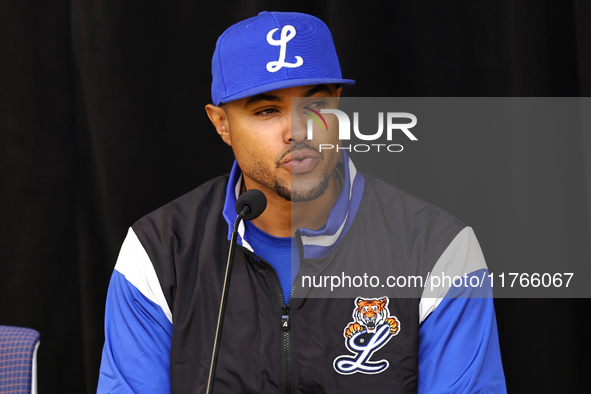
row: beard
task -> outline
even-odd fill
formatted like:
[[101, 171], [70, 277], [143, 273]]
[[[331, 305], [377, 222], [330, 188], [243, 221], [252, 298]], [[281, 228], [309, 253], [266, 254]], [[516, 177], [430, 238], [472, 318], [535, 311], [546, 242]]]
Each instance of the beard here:
[[320, 182], [308, 188], [302, 186], [298, 186], [298, 180], [294, 181], [292, 176], [290, 187], [281, 184], [276, 180], [273, 190], [274, 190], [276, 194], [288, 201], [295, 202], [301, 202], [312, 201], [322, 196], [329, 186], [330, 176], [323, 167], [323, 176]]
[[[264, 170], [263, 164], [251, 166], [253, 170], [249, 172], [248, 176], [260, 184], [275, 192], [279, 196], [287, 201], [296, 202], [301, 202], [312, 201], [323, 195], [328, 188], [331, 174], [323, 165], [322, 170], [322, 174], [318, 180], [299, 180], [307, 175], [301, 175], [291, 176], [290, 181], [282, 181], [276, 178], [271, 172]], [[275, 167], [279, 168], [281, 162], [287, 154], [298, 150], [307, 149], [317, 151], [305, 142], [293, 143], [289, 150], [278, 156]], [[324, 160], [321, 162], [325, 165]]]

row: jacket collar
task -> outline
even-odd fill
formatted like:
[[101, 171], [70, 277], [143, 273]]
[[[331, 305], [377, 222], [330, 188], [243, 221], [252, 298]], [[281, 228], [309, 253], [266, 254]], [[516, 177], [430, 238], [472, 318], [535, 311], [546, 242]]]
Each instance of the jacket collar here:
[[[357, 170], [347, 154], [343, 150], [344, 176], [344, 183], [341, 193], [331, 211], [326, 225], [316, 230], [303, 228], [299, 230], [303, 251], [303, 258], [320, 258], [326, 256], [337, 247], [346, 234], [352, 223], [359, 208], [363, 194], [365, 181], [363, 177]], [[230, 240], [234, 222], [237, 217], [235, 210], [235, 204], [240, 192], [242, 173], [236, 161], [235, 161], [231, 172], [226, 190], [226, 195], [223, 215], [228, 225], [228, 238]], [[238, 230], [238, 243], [253, 252], [252, 248], [244, 239], [245, 225], [241, 223]]]

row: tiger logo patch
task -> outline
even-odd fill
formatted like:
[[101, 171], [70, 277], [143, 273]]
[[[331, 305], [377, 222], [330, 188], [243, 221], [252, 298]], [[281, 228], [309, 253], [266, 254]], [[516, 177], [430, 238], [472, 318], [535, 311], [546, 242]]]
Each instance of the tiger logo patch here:
[[354, 355], [341, 355], [334, 360], [333, 366], [338, 373], [346, 375], [357, 373], [375, 374], [380, 373], [387, 369], [389, 365], [388, 360], [371, 361], [372, 355], [400, 332], [400, 322], [396, 316], [391, 316], [388, 307], [389, 297], [375, 298], [365, 298], [359, 297], [354, 301], [355, 305], [352, 316], [354, 320], [345, 327], [343, 334], [346, 347]]

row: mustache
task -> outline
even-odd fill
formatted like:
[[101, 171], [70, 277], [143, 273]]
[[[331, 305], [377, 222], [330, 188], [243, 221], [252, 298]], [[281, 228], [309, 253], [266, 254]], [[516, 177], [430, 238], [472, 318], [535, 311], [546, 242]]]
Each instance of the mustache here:
[[289, 148], [278, 157], [277, 163], [279, 163], [290, 153], [300, 150], [311, 150], [320, 155], [321, 156], [323, 156], [323, 152], [319, 152], [319, 150], [306, 142], [302, 141], [304, 142], [295, 143], [297, 142], [292, 142]]

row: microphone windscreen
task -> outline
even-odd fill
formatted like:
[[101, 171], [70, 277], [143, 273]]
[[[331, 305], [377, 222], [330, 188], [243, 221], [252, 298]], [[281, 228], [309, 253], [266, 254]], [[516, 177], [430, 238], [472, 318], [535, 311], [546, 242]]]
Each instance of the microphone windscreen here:
[[238, 199], [235, 208], [238, 215], [247, 205], [251, 210], [243, 216], [245, 220], [251, 220], [255, 219], [261, 215], [266, 208], [267, 204], [267, 200], [263, 192], [257, 189], [250, 189], [242, 194]]

